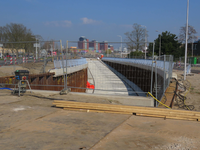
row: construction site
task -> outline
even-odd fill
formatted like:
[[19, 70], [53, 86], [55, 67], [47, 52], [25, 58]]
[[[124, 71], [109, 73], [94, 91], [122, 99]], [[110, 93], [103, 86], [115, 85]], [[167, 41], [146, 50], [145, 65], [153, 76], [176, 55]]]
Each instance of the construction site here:
[[[186, 81], [182, 78], [183, 71], [175, 67], [172, 56], [162, 56], [158, 58], [142, 59], [130, 59], [124, 58], [102, 57], [99, 55], [90, 56], [72, 55], [67, 54], [48, 59], [42, 58], [37, 60], [19, 63], [8, 64], [0, 66], [0, 127], [0, 149], [75, 149], [79, 150], [86, 149], [104, 149], [108, 150], [113, 149], [168, 149], [172, 150], [177, 149], [198, 149], [200, 141], [200, 132], [199, 128], [200, 114], [199, 88], [200, 80], [200, 73], [189, 73]], [[195, 69], [200, 71], [198, 67]]]

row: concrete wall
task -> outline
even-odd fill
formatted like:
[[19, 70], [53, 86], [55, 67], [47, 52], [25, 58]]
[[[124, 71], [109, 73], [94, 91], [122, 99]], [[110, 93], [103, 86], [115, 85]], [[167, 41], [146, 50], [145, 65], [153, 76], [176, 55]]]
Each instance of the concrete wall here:
[[[143, 64], [137, 64], [125, 62], [107, 61], [103, 60], [103, 62], [117, 71], [123, 75], [129, 80], [131, 81], [139, 87], [140, 87], [142, 91], [146, 92], [150, 92], [151, 90], [151, 66], [141, 65]], [[157, 71], [157, 98], [159, 99], [161, 98], [163, 93], [164, 71], [158, 68]], [[154, 69], [153, 75], [152, 94], [155, 95], [155, 71]], [[165, 79], [168, 77], [167, 72], [165, 72]]]
[[[67, 74], [75, 73], [76, 72], [87, 68], [88, 66], [88, 64], [82, 64], [84, 65], [80, 65], [72, 67], [67, 67]], [[63, 72], [63, 68], [58, 68], [60, 69], [52, 69], [48, 71], [51, 73], [55, 73], [54, 77], [60, 76], [65, 74], [66, 73], [66, 69], [65, 68]]]

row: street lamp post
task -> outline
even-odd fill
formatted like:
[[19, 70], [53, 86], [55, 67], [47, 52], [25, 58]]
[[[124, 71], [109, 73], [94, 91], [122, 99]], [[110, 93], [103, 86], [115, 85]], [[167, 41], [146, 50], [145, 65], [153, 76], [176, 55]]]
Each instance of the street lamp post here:
[[193, 48], [194, 38], [193, 40], [194, 36], [193, 35], [192, 40], [192, 58], [193, 56]]
[[158, 32], [159, 32], [159, 41], [160, 39], [159, 44], [159, 56], [161, 56], [161, 32], [157, 30], [155, 31]]
[[144, 25], [140, 25], [144, 27], [145, 27], [145, 60], [146, 58], [146, 50], [147, 44], [146, 46], [147, 40], [147, 27]]
[[51, 56], [53, 59], [53, 51], [52, 44], [50, 44], [51, 48]]
[[184, 80], [186, 80], [186, 67], [187, 53], [187, 47], [188, 33], [188, 20], [189, 6], [189, 0], [187, 0], [187, 11], [186, 24], [186, 30], [185, 43], [185, 59], [184, 72]]
[[118, 35], [120, 38], [121, 36], [121, 58], [122, 56], [122, 36]]
[[38, 55], [37, 48], [37, 37], [36, 39], [36, 61], [38, 59]]

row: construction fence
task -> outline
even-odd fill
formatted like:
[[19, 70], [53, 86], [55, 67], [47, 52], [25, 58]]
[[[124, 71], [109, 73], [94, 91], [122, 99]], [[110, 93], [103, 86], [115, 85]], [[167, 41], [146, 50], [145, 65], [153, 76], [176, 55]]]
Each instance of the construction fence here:
[[55, 90], [59, 91], [68, 89], [74, 92], [82, 92], [94, 94], [99, 94], [129, 96], [146, 96], [149, 91], [158, 99], [161, 99], [165, 92], [165, 91], [169, 84], [172, 76], [173, 62], [173, 56], [168, 56], [164, 55], [159, 57], [158, 56], [150, 57], [142, 55], [143, 56], [129, 56], [130, 52], [126, 47], [126, 43], [118, 42], [103, 42], [96, 45], [94, 43], [85, 43], [78, 41], [77, 42], [71, 41], [72, 42], [67, 42], [66, 49], [60, 49], [51, 51], [51, 53], [46, 49], [46, 55], [44, 50], [39, 52], [37, 60], [34, 56], [27, 59], [28, 55], [27, 53], [22, 54], [22, 56], [17, 59], [17, 63], [10, 64], [8, 67], [13, 68], [13, 72], [12, 76], [5, 76], [0, 78], [0, 85], [11, 87], [17, 83], [16, 79], [14, 79], [14, 71], [17, 69], [26, 69], [30, 71], [30, 75], [29, 80], [31, 88], [43, 90]]

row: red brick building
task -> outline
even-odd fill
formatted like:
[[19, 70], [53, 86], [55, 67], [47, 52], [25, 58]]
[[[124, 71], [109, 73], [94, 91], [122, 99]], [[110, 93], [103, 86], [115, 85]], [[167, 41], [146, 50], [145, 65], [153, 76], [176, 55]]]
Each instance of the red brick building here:
[[89, 49], [89, 39], [86, 39], [86, 37], [82, 36], [79, 38], [78, 45], [78, 49]]
[[89, 48], [95, 50], [100, 50], [100, 43], [97, 42], [99, 41], [93, 40], [89, 43]]
[[100, 43], [100, 50], [102, 50], [106, 51], [108, 49], [108, 45], [107, 41], [102, 41], [104, 42]]
[[113, 45], [108, 45], [108, 49], [110, 49], [113, 53], [114, 49]]

